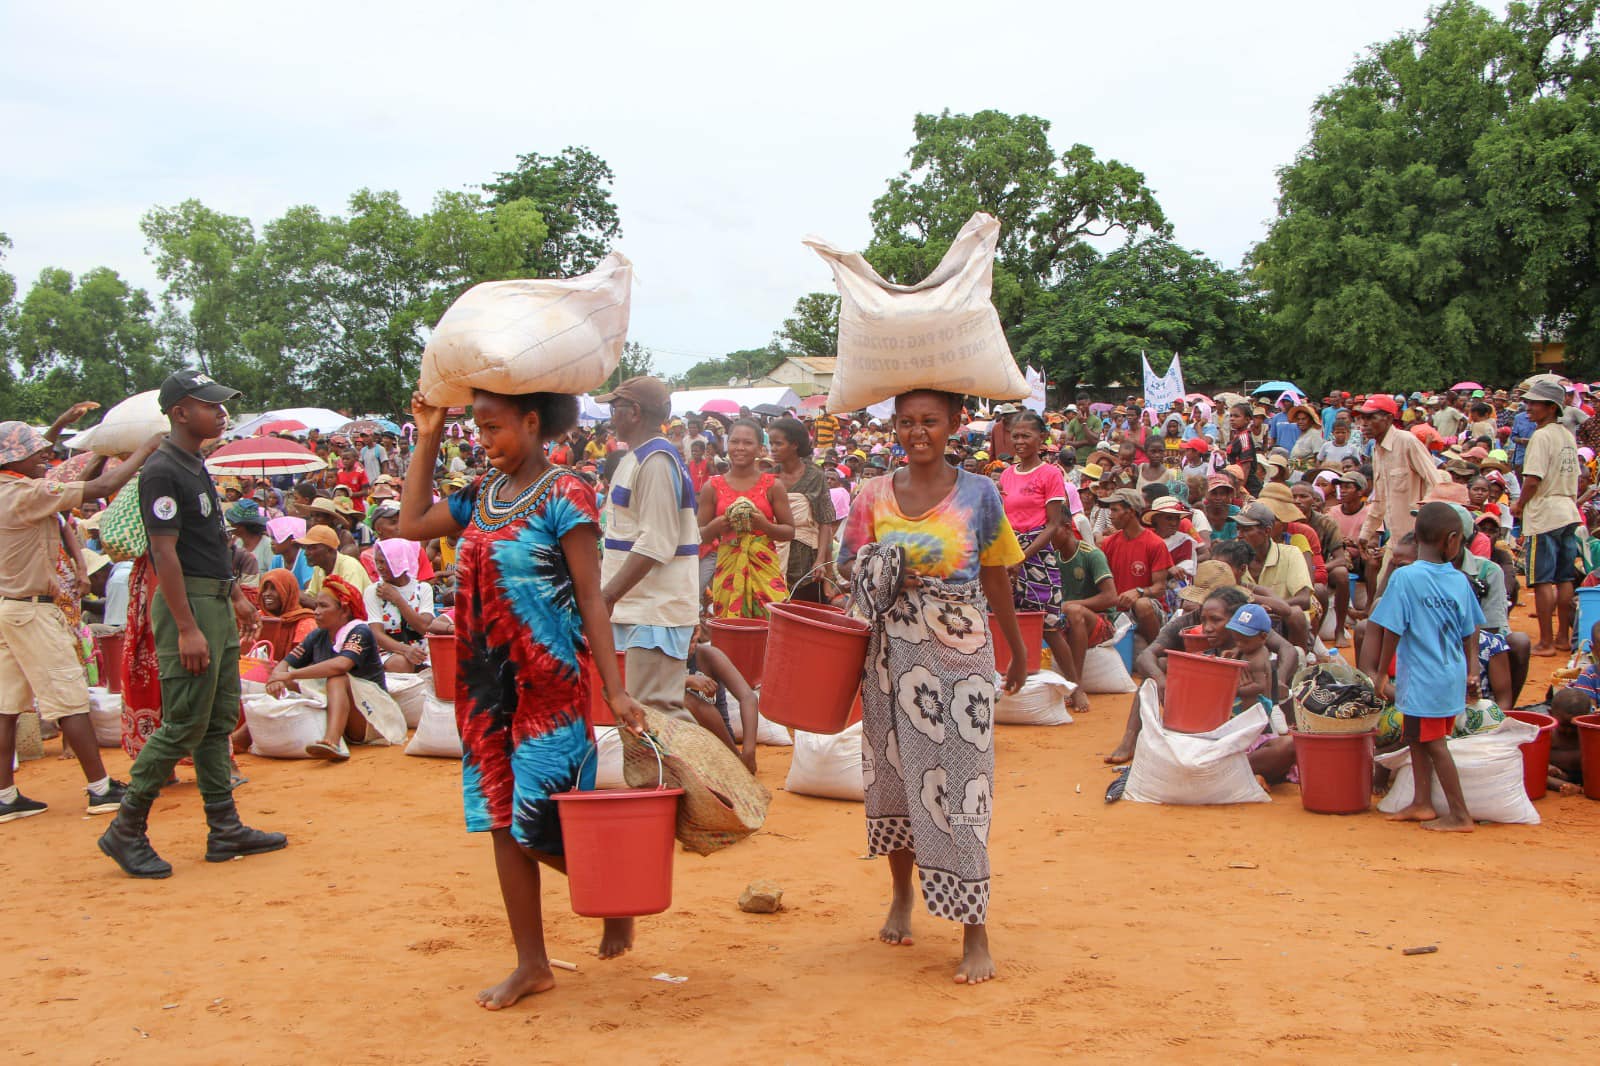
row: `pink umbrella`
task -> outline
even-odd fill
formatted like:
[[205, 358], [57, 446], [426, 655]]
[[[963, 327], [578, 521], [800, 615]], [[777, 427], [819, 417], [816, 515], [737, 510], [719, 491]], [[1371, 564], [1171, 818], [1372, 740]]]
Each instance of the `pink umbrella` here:
[[740, 407], [736, 402], [726, 399], [712, 399], [703, 404], [700, 410], [703, 412], [730, 415], [738, 415]]
[[231, 442], [213, 451], [205, 461], [206, 470], [215, 475], [231, 475], [235, 476], [306, 473], [324, 469], [326, 464], [312, 452], [295, 442], [271, 437], [259, 437]]
[[1451, 387], [1451, 391], [1464, 391], [1479, 390], [1485, 388], [1481, 384], [1470, 381], [1462, 381]]
[[801, 404], [801, 408], [805, 410], [821, 410], [826, 406], [827, 400], [827, 394], [818, 394], [813, 396], [805, 398]]
[[290, 419], [272, 421], [257, 427], [255, 432], [257, 436], [264, 436], [281, 433], [303, 433], [307, 431], [308, 427], [299, 421]]

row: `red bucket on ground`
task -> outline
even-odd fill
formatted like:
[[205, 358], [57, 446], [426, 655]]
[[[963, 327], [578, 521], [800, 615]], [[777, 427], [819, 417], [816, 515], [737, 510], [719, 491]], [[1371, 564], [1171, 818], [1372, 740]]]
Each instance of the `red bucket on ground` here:
[[650, 915], [666, 911], [671, 905], [677, 803], [683, 789], [628, 789], [600, 791], [572, 791], [555, 794], [562, 832], [572, 910], [581, 916], [606, 918]]
[[428, 634], [427, 639], [434, 694], [440, 699], [453, 702], [455, 698], [457, 666], [457, 637], [453, 634]]
[[[1042, 666], [1042, 657], [1044, 622], [1044, 612], [1018, 612], [1016, 615], [1026, 653], [1027, 673], [1032, 674], [1039, 672]], [[1011, 657], [1010, 648], [996, 622], [995, 616], [991, 612], [989, 620], [997, 673], [1003, 674], [1007, 671]]]
[[753, 688], [761, 686], [769, 627], [769, 619], [753, 618], [719, 618], [706, 620], [712, 645], [725, 653], [747, 683]]
[[1548, 714], [1530, 711], [1513, 710], [1506, 712], [1507, 716], [1539, 727], [1539, 733], [1535, 740], [1520, 746], [1523, 760], [1525, 790], [1531, 801], [1542, 798], [1547, 794], [1549, 761], [1553, 737], [1558, 721]]
[[1375, 731], [1356, 734], [1307, 733], [1292, 731], [1303, 808], [1311, 813], [1350, 814], [1365, 812], [1371, 806]]
[[[612, 726], [616, 724], [616, 720], [604, 696], [603, 685], [591, 655], [585, 655], [582, 660], [588, 677], [590, 691], [588, 717], [591, 727]], [[626, 680], [626, 651], [617, 651], [616, 655], [619, 674]]]
[[1183, 640], [1185, 652], [1196, 654], [1203, 654], [1210, 650], [1211, 645], [1202, 628], [1197, 626], [1181, 630], [1180, 636]]
[[800, 603], [771, 604], [761, 698], [761, 714], [782, 725], [812, 733], [837, 734], [849, 725], [858, 696], [870, 629], [867, 623], [822, 606]]
[[122, 689], [122, 655], [124, 643], [124, 632], [95, 637], [100, 677], [103, 685], [112, 693], [119, 693]]
[[1584, 794], [1591, 799], [1600, 800], [1600, 714], [1590, 714], [1576, 717], [1574, 721], [1578, 728]]
[[1162, 709], [1163, 724], [1170, 730], [1189, 733], [1209, 732], [1228, 721], [1235, 698], [1239, 677], [1246, 668], [1244, 661], [1173, 651], [1167, 654], [1167, 676], [1166, 699]]

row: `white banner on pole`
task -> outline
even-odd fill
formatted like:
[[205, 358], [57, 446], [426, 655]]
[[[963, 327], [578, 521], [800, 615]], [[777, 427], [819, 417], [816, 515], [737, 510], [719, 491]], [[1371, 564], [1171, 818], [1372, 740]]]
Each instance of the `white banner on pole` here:
[[1165, 412], [1186, 394], [1179, 356], [1175, 354], [1165, 375], [1157, 377], [1151, 368], [1147, 358], [1141, 353], [1144, 379], [1144, 393], [1147, 409], [1160, 413]]
[[1046, 383], [1041, 373], [1030, 366], [1025, 373], [1025, 379], [1030, 388], [1030, 396], [1022, 401], [1023, 406], [1030, 410], [1042, 415], [1046, 405]]

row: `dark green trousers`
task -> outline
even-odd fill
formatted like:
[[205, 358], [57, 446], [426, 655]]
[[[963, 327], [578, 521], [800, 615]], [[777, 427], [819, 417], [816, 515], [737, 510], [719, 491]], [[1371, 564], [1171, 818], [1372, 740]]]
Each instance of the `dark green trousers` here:
[[238, 723], [241, 691], [239, 675], [240, 643], [232, 602], [233, 581], [186, 577], [187, 603], [210, 649], [208, 669], [196, 675], [185, 669], [180, 659], [178, 630], [163, 589], [151, 601], [151, 620], [159, 666], [162, 701], [161, 724], [149, 737], [130, 770], [129, 797], [144, 804], [154, 800], [182, 758], [193, 758], [200, 795], [207, 804], [230, 798], [230, 735]]

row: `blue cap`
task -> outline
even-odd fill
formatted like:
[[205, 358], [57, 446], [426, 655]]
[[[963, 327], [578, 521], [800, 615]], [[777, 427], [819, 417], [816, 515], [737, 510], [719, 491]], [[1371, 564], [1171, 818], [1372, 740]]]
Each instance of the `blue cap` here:
[[1228, 630], [1245, 635], [1258, 635], [1266, 633], [1271, 630], [1271, 620], [1266, 608], [1256, 604], [1245, 604], [1238, 608], [1226, 626]]

